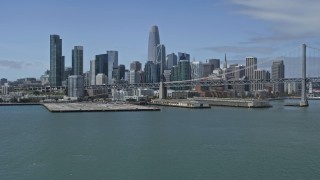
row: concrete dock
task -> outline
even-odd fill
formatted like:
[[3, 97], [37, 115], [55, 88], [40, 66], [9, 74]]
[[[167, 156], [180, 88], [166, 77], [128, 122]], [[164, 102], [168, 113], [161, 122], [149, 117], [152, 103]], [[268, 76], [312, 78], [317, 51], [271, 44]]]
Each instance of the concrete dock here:
[[192, 101], [185, 99], [179, 99], [169, 100], [161, 99], [163, 100], [157, 99], [153, 99], [150, 104], [154, 105], [167, 106], [179, 107], [186, 108], [210, 108], [209, 104], [205, 103], [203, 103], [196, 101]]
[[107, 103], [108, 104], [100, 103], [83, 103], [79, 102], [77, 103], [44, 103], [43, 106], [49, 110], [51, 112], [95, 112], [122, 111], [160, 111], [160, 109], [155, 107], [142, 106], [140, 105], [127, 104]]
[[41, 103], [0, 103], [0, 106], [30, 106], [41, 105]]
[[157, 99], [151, 100], [151, 104], [156, 105], [170, 106], [188, 108], [210, 108], [210, 106], [222, 106], [235, 107], [256, 108], [263, 108], [272, 107], [269, 101], [252, 99], [237, 99], [217, 98], [190, 98], [188, 99], [179, 99], [165, 100], [161, 100]]
[[236, 107], [255, 108], [267, 108], [272, 107], [269, 101], [252, 99], [236, 99], [218, 98], [194, 98], [193, 100], [197, 101], [201, 103], [206, 103], [210, 105], [211, 106], [223, 106]]

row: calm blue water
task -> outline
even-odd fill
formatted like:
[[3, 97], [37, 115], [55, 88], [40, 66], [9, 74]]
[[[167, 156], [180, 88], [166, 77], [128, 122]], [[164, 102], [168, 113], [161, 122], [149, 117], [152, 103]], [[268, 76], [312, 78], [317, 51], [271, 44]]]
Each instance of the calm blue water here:
[[129, 179], [133, 180], [168, 179], [294, 179], [320, 179], [320, 101], [311, 101], [309, 108], [284, 107], [282, 101], [276, 101], [273, 108], [267, 109], [253, 109], [214, 107], [210, 109], [198, 109], [164, 108], [159, 112], [114, 112], [92, 113], [67, 113], [61, 114], [51, 113], [41, 106], [22, 106], [0, 107], [0, 180], [15, 179], [49, 180], [54, 179]]

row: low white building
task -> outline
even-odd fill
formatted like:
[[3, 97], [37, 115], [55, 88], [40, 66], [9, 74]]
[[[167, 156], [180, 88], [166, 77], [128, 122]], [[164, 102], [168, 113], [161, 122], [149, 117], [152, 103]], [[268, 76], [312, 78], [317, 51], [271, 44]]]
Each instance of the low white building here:
[[112, 89], [112, 100], [115, 101], [125, 101], [125, 98], [123, 97], [131, 95], [131, 93], [129, 91], [121, 90]]
[[150, 89], [146, 89], [138, 88], [133, 90], [133, 95], [138, 96], [154, 96], [154, 90]]
[[138, 101], [143, 101], [148, 99], [148, 95], [142, 95], [145, 94], [149, 94], [149, 95], [153, 94], [153, 90], [152, 89], [152, 93], [148, 90], [137, 89], [129, 90], [120, 90], [112, 89], [112, 100], [115, 101], [131, 101], [129, 100]]
[[12, 88], [11, 87], [8, 83], [5, 83], [2, 87], [1, 85], [2, 94], [4, 95], [8, 95], [11, 91]]
[[108, 80], [106, 75], [102, 73], [100, 73], [96, 75], [96, 85], [106, 85], [107, 84], [107, 80]]
[[299, 92], [299, 86], [301, 89], [301, 83], [293, 82], [285, 82], [284, 87], [285, 93], [287, 93], [289, 95], [293, 95], [299, 93], [298, 90]]

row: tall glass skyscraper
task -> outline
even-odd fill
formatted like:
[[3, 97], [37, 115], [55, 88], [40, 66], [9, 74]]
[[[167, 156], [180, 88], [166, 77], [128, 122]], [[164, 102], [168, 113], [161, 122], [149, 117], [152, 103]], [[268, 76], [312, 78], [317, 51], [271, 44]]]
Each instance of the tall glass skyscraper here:
[[146, 83], [155, 83], [159, 82], [159, 77], [157, 73], [158, 72], [158, 68], [159, 66], [153, 62], [152, 61], [148, 61], [145, 65], [144, 72], [145, 70], [145, 78], [144, 78]]
[[180, 81], [189, 80], [191, 79], [191, 72], [190, 61], [186, 60], [180, 60], [178, 64], [179, 78], [178, 80]]
[[[157, 64], [160, 64], [160, 74], [158, 75], [162, 75], [166, 67], [166, 50], [164, 45], [163, 44], [159, 44], [158, 46], [157, 44], [157, 51], [156, 49], [157, 53], [156, 60]], [[162, 64], [162, 68], [161, 66]]]
[[173, 81], [179, 81], [179, 67], [177, 66], [173, 66], [171, 69], [171, 73], [170, 80]]
[[151, 61], [155, 63], [156, 65], [156, 59], [157, 45], [160, 44], [159, 30], [157, 26], [152, 26], [149, 34], [148, 52], [148, 61]]
[[83, 73], [83, 46], [75, 46], [73, 50], [72, 51], [72, 75], [82, 75]]
[[203, 66], [202, 62], [198, 61], [194, 61], [190, 63], [191, 67], [191, 79], [198, 79], [203, 77]]
[[119, 81], [120, 80], [124, 80], [125, 78], [125, 65], [120, 64], [118, 70]]
[[167, 56], [167, 63], [166, 64], [168, 70], [169, 68], [169, 71], [172, 67], [177, 65], [177, 55], [176, 55], [173, 53], [169, 54]]
[[50, 70], [49, 81], [51, 86], [54, 87], [61, 86], [62, 84], [62, 80], [64, 73], [64, 59], [62, 56], [62, 39], [60, 39], [59, 35], [50, 35]]
[[[271, 67], [272, 73], [272, 78], [273, 80], [277, 80], [285, 78], [285, 67], [283, 59], [278, 61], [274, 61], [272, 64], [272, 69]], [[277, 93], [281, 95], [284, 93], [284, 83], [276, 82], [274, 85], [273, 90], [274, 88], [274, 93], [277, 94]]]
[[95, 60], [95, 64], [94, 62], [95, 68], [95, 75], [102, 73], [106, 75], [107, 77], [108, 73], [108, 55], [106, 54], [99, 54], [101, 55], [96, 55]]
[[118, 51], [107, 51], [108, 59], [108, 72], [107, 76], [108, 80], [108, 84], [112, 84], [112, 80], [113, 78], [117, 80], [119, 78], [114, 76], [117, 76], [118, 68]]
[[83, 97], [84, 95], [84, 77], [80, 75], [73, 75], [68, 77], [68, 96], [71, 97]]

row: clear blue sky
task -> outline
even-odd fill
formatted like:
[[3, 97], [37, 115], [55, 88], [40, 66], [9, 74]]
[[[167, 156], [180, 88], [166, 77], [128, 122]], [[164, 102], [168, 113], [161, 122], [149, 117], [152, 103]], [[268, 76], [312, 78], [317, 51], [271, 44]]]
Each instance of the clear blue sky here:
[[14, 0], [2, 0], [0, 6], [0, 78], [4, 77], [14, 81], [16, 78], [31, 77], [39, 78], [44, 71], [49, 68], [49, 34], [58, 34], [63, 40], [63, 54], [66, 58], [66, 66], [71, 66], [71, 51], [74, 45], [84, 45], [84, 71], [89, 70], [89, 62], [97, 54], [104, 53], [108, 50], [119, 50], [119, 63], [128, 66], [131, 61], [138, 60], [145, 64], [147, 58], [147, 47], [149, 31], [152, 25], [158, 25], [160, 33], [160, 42], [166, 46], [167, 53], [187, 52], [197, 60], [202, 61], [211, 58], [218, 58], [223, 59], [225, 51], [229, 59], [243, 62], [245, 56], [270, 57], [304, 43], [320, 46], [320, 24], [318, 18], [320, 14], [320, 2], [313, 0], [208, 0], [111, 0]]

